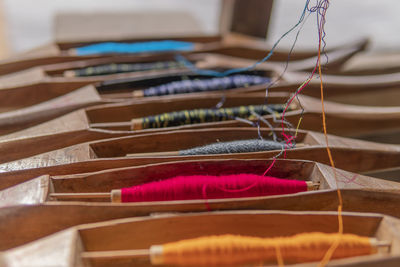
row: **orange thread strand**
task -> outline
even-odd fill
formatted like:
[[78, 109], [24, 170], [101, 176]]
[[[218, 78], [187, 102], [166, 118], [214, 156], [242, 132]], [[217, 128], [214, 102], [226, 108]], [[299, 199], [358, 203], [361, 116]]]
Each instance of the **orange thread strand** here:
[[337, 175], [334, 162], [331, 151], [329, 145], [327, 130], [326, 121], [326, 117], [324, 103], [324, 93], [322, 73], [321, 66], [321, 40], [318, 47], [318, 70], [320, 82], [321, 103], [322, 113], [322, 118], [323, 130], [326, 143], [326, 148], [331, 167], [333, 168], [334, 178], [336, 183], [338, 199], [338, 233], [339, 235], [336, 240], [328, 250], [321, 261], [318, 266], [321, 267], [325, 266], [329, 262], [340, 243], [343, 232], [343, 220], [342, 215], [343, 201], [340, 188], [339, 189]]
[[277, 262], [279, 267], [283, 267], [284, 266], [284, 262], [280, 249], [280, 247], [278, 246], [275, 247], [276, 252], [276, 256]]

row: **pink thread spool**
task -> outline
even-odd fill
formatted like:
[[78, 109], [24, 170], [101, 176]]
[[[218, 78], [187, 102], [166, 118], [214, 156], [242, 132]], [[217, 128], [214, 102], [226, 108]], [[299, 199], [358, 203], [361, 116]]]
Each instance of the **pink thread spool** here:
[[188, 200], [197, 199], [216, 199], [249, 197], [290, 194], [307, 191], [309, 187], [306, 181], [281, 179], [272, 177], [249, 174], [236, 174], [238, 175], [216, 176], [205, 176], [201, 175], [193, 176], [180, 176], [160, 181], [152, 182], [128, 188], [123, 188], [120, 190], [121, 198], [121, 202], [135, 202], [158, 201]]

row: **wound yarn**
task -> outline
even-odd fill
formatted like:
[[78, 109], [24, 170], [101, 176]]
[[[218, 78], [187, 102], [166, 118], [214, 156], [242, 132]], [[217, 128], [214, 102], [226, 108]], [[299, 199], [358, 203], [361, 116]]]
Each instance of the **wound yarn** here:
[[180, 68], [186, 67], [183, 63], [175, 61], [161, 61], [163, 62], [141, 63], [117, 63], [107, 64], [89, 67], [78, 69], [73, 70], [75, 76], [80, 77], [101, 75], [114, 74], [118, 73], [135, 72], [155, 70], [162, 70]]
[[265, 151], [278, 150], [284, 149], [285, 145], [275, 141], [270, 140], [252, 139], [247, 140], [241, 140], [225, 142], [220, 142], [207, 145], [201, 146], [179, 151], [179, 155], [183, 156], [196, 155], [224, 154], [239, 153], [244, 153]]
[[182, 266], [193, 265], [212, 266], [246, 264], [277, 263], [278, 254], [285, 264], [290, 264], [319, 261], [322, 259], [326, 252], [335, 241], [340, 240], [338, 246], [331, 257], [335, 259], [366, 255], [375, 254], [376, 250], [371, 243], [370, 238], [351, 234], [326, 233], [318, 232], [308, 232], [286, 237], [265, 238], [235, 235], [208, 236], [168, 243], [160, 246], [152, 246], [150, 250], [152, 264], [181, 265]]
[[136, 42], [132, 43], [112, 42], [106, 42], [89, 45], [75, 48], [76, 54], [80, 56], [88, 55], [103, 54], [116, 54], [133, 53], [156, 52], [181, 51], [189, 51], [194, 49], [194, 43], [190, 42], [179, 41], [169, 40], [164, 40], [162, 41]]
[[267, 84], [270, 82], [270, 78], [253, 75], [240, 75], [236, 75], [218, 78], [191, 80], [176, 81], [161, 85], [148, 88], [142, 91], [145, 97], [181, 94], [200, 92], [214, 91], [230, 89], [262, 84]]
[[132, 127], [135, 130], [141, 129], [169, 127], [192, 124], [230, 120], [234, 119], [235, 117], [244, 118], [248, 118], [252, 116], [252, 113], [256, 113], [261, 116], [271, 114], [271, 110], [280, 113], [285, 109], [285, 105], [281, 104], [271, 104], [267, 105], [255, 105], [234, 107], [230, 108], [210, 109], [199, 109], [187, 110], [165, 113], [153, 116], [150, 116], [139, 119], [134, 119]]
[[215, 176], [198, 175], [192, 176], [179, 176], [164, 180], [147, 183], [127, 188], [121, 188], [121, 202], [135, 202], [158, 201], [189, 200], [196, 199], [212, 199], [235, 198], [263, 196], [289, 194], [307, 191], [307, 183], [304, 181], [296, 180], [282, 179], [252, 174], [235, 174], [237, 175]]

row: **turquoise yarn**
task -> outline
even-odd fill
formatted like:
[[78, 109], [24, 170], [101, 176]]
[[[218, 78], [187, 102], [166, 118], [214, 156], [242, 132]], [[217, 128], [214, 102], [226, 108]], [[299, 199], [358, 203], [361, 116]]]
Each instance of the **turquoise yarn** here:
[[194, 44], [190, 42], [167, 40], [163, 41], [138, 42], [132, 43], [127, 43], [109, 42], [99, 43], [95, 44], [76, 48], [76, 52], [78, 56], [101, 54], [117, 54], [134, 53], [155, 52], [178, 51], [189, 51], [194, 49]]

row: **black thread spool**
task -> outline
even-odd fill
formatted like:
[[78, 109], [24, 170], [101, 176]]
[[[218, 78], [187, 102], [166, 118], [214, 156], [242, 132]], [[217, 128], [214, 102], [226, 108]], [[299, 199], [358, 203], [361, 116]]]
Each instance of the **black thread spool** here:
[[141, 91], [135, 91], [134, 94], [135, 97], [144, 97], [159, 96], [179, 94], [184, 94], [200, 92], [218, 91], [262, 84], [267, 84], [271, 81], [269, 78], [260, 76], [252, 75], [248, 75], [239, 74], [235, 75], [218, 78], [176, 81], [152, 87], [145, 89]]
[[230, 120], [236, 117], [243, 118], [249, 118], [254, 112], [261, 116], [270, 114], [271, 110], [279, 113], [283, 112], [285, 106], [281, 104], [270, 104], [268, 105], [242, 106], [229, 108], [211, 109], [196, 109], [165, 113], [132, 120], [132, 129], [135, 130], [155, 128], [160, 128], [178, 126], [189, 124], [203, 123]]
[[117, 63], [107, 64], [89, 67], [74, 70], [65, 72], [65, 76], [81, 77], [94, 76], [114, 74], [120, 73], [135, 72], [158, 70], [174, 69], [179, 68], [183, 68], [185, 67], [183, 63], [175, 61], [161, 61], [163, 62], [140, 63]]

